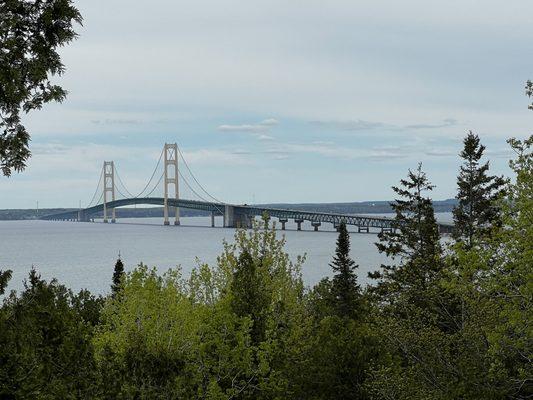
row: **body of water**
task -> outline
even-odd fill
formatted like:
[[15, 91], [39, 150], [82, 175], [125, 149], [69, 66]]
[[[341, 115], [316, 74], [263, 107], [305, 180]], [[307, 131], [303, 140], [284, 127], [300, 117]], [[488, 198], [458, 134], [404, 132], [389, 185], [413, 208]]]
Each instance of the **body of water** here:
[[[180, 226], [163, 226], [161, 218], [122, 219], [116, 224], [45, 221], [0, 221], [0, 270], [11, 269], [14, 273], [7, 290], [20, 290], [32, 266], [46, 279], [55, 278], [75, 291], [85, 288], [95, 293], [105, 294], [109, 291], [114, 266], [119, 250], [127, 271], [142, 262], [163, 272], [169, 268], [180, 265], [186, 276], [196, 264], [198, 259], [213, 266], [223, 247], [223, 240], [233, 241], [235, 230], [219, 227], [223, 224], [221, 218], [216, 219], [217, 228], [210, 228], [210, 217], [183, 217]], [[331, 274], [329, 264], [334, 252], [337, 235], [330, 224], [324, 224], [320, 232], [314, 232], [309, 224], [302, 224], [304, 231], [295, 231], [295, 224], [287, 223], [287, 230], [277, 232], [286, 237], [286, 251], [295, 259], [297, 255], [307, 254], [307, 259], [301, 271], [306, 285], [313, 285], [322, 278]], [[378, 238], [375, 233], [351, 233], [352, 255], [359, 266], [359, 279], [362, 284], [368, 283], [367, 272], [376, 270], [380, 264], [388, 260], [378, 252], [374, 244]], [[449, 220], [449, 214], [438, 218], [443, 221]]]

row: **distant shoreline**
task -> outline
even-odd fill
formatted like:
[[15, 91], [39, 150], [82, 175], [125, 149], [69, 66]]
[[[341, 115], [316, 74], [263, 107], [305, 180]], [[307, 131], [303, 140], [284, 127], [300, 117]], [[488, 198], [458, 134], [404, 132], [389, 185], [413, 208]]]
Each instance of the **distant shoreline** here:
[[[390, 206], [390, 201], [367, 201], [363, 202], [321, 203], [280, 203], [256, 204], [260, 206], [275, 208], [283, 208], [306, 211], [326, 212], [346, 214], [385, 214], [393, 212]], [[75, 208], [45, 208], [40, 210], [32, 209], [0, 209], [0, 220], [33, 220], [38, 219], [46, 215], [76, 210]], [[118, 218], [140, 218], [163, 217], [163, 207], [153, 207], [151, 208], [117, 208], [116, 213]], [[433, 201], [435, 212], [451, 212], [456, 204], [455, 199]], [[181, 208], [181, 215], [185, 217], [206, 216], [211, 214], [202, 211], [185, 209]]]

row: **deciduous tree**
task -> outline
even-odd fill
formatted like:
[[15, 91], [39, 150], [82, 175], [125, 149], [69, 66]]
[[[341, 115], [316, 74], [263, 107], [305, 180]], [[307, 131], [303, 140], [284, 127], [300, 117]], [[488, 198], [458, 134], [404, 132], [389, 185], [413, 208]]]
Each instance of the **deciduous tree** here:
[[63, 88], [51, 82], [51, 77], [64, 73], [65, 69], [57, 50], [77, 37], [73, 27], [75, 23], [81, 24], [83, 18], [71, 0], [5, 0], [0, 2], [0, 169], [4, 175], [9, 176], [14, 171], [23, 170], [30, 155], [29, 144], [30, 136], [21, 121], [21, 112], [27, 113], [32, 110], [39, 109], [46, 103], [53, 101], [63, 101], [68, 93]]

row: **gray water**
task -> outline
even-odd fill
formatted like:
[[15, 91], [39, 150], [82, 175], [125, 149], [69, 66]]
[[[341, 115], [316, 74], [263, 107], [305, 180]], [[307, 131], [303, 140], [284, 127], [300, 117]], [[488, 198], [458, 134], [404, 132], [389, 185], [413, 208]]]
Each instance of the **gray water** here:
[[[85, 288], [94, 293], [104, 294], [108, 292], [115, 262], [119, 252], [127, 270], [131, 270], [141, 262], [156, 267], [161, 273], [170, 268], [180, 265], [186, 277], [199, 261], [214, 265], [223, 248], [223, 239], [232, 242], [235, 230], [219, 227], [223, 224], [220, 218], [216, 220], [216, 228], [210, 228], [210, 217], [183, 217], [180, 226], [163, 226], [160, 218], [123, 219], [115, 224], [48, 221], [0, 221], [0, 270], [11, 269], [14, 273], [7, 290], [23, 288], [23, 281], [33, 266], [46, 279], [56, 278], [62, 283], [75, 291]], [[309, 224], [302, 224], [302, 231], [295, 231], [295, 224], [287, 223], [287, 230], [277, 232], [286, 237], [286, 251], [294, 260], [297, 255], [307, 254], [307, 259], [301, 270], [305, 284], [311, 286], [324, 277], [331, 275], [329, 264], [335, 249], [336, 234], [330, 224], [324, 224], [320, 232], [314, 232]], [[361, 284], [368, 284], [367, 272], [376, 270], [380, 264], [387, 261], [384, 255], [379, 254], [374, 244], [377, 239], [376, 233], [351, 233], [351, 255], [359, 265], [358, 275]], [[445, 216], [440, 220], [447, 220], [449, 216]]]

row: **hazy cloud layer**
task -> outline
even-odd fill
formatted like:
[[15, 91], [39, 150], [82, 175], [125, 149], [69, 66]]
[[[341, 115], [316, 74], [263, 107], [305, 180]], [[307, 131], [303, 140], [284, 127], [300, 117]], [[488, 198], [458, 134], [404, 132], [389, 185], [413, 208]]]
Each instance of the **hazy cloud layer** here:
[[85, 20], [78, 40], [60, 50], [67, 72], [56, 80], [70, 92], [65, 103], [50, 105], [23, 118], [31, 133], [33, 157], [27, 172], [0, 181], [0, 207], [33, 206], [37, 195], [43, 204], [58, 205], [78, 204], [79, 199], [90, 197], [103, 160], [115, 160], [120, 166], [123, 178], [142, 188], [165, 142], [178, 142], [204, 184], [226, 200], [240, 202], [255, 198], [258, 202], [387, 199], [394, 195], [389, 188], [420, 160], [437, 186], [435, 197], [453, 197], [462, 137], [470, 129], [479, 134], [487, 147], [487, 158], [496, 173], [507, 173], [506, 158], [510, 156], [505, 140], [509, 136], [523, 137], [531, 133], [532, 114], [523, 93], [524, 82], [532, 77], [533, 56], [531, 52], [533, 3], [521, 0], [449, 1], [342, 0], [297, 2], [278, 1], [202, 0], [195, 2], [156, 0], [149, 2], [75, 0]]

